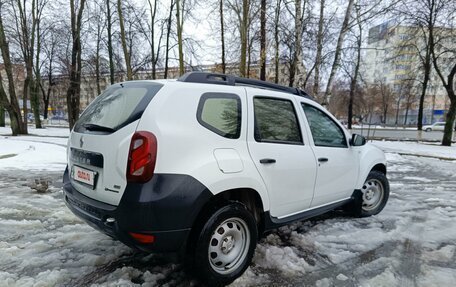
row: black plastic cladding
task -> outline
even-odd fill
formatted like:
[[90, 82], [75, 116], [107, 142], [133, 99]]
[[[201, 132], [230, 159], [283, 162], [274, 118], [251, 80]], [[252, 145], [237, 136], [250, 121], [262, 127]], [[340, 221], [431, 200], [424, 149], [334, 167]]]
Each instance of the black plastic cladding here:
[[189, 72], [179, 77], [178, 81], [184, 82], [201, 83], [209, 84], [228, 85], [232, 86], [239, 85], [243, 85], [267, 89], [284, 92], [300, 96], [311, 100], [315, 100], [304, 91], [300, 89], [276, 84], [254, 79], [250, 79], [229, 75], [217, 73], [197, 72]]
[[[110, 205], [90, 198], [78, 192], [71, 184], [67, 167], [63, 176], [65, 202], [72, 212], [84, 220], [93, 227], [119, 240], [129, 246], [148, 252], [177, 251], [186, 241], [191, 228], [200, 211], [213, 195], [202, 183], [190, 176], [178, 174], [155, 174], [151, 180], [144, 184], [134, 183], [128, 183], [118, 206]], [[131, 239], [127, 232], [151, 233], [155, 236], [155, 244], [141, 244]], [[116, 219], [115, 224], [109, 225], [104, 221], [108, 216]]]

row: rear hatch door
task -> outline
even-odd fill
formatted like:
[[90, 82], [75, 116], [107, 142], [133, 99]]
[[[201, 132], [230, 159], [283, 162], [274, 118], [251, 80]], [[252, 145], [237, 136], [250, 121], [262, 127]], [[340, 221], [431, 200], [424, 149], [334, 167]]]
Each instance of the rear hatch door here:
[[127, 183], [126, 178], [126, 173], [131, 137], [135, 132], [140, 118], [146, 108], [162, 86], [162, 83], [144, 82], [129, 82], [112, 85], [89, 105], [76, 123], [70, 137], [67, 154], [71, 182], [74, 188], [83, 194], [93, 199], [113, 205], [118, 205], [125, 189]]

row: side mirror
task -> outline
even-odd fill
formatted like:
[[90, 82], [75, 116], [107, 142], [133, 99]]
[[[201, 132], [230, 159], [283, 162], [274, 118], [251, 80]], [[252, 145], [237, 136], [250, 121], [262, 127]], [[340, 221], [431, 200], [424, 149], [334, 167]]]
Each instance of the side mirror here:
[[353, 146], [362, 146], [366, 144], [366, 138], [364, 136], [357, 134], [353, 134], [351, 139], [350, 144]]

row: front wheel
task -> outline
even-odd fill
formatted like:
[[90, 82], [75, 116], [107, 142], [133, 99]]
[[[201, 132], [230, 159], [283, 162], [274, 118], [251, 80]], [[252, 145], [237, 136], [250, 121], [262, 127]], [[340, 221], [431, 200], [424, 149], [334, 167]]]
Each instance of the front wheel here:
[[257, 228], [255, 219], [243, 204], [232, 202], [215, 211], [209, 218], [204, 225], [196, 239], [195, 245], [196, 245], [193, 261], [194, 266], [200, 279], [210, 286], [217, 286], [229, 284], [242, 275], [251, 262], [257, 241]]
[[371, 171], [368, 176], [361, 190], [361, 197], [362, 195], [360, 214], [361, 217], [365, 217], [375, 215], [382, 211], [386, 204], [388, 200], [389, 196], [389, 183], [386, 175], [381, 172], [377, 171]]
[[429, 132], [433, 131], [432, 130], [431, 128], [428, 128], [424, 131]]

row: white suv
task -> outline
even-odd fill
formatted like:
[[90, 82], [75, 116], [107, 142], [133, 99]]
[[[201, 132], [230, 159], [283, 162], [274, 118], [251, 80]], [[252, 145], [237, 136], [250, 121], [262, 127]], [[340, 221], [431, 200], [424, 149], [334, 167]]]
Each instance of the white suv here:
[[385, 207], [389, 194], [389, 185], [386, 176], [386, 161], [382, 151], [368, 144], [362, 136], [349, 134], [335, 117], [300, 90], [259, 81], [218, 74], [191, 72], [176, 80], [134, 81], [112, 85], [89, 105], [73, 129], [68, 144], [68, 166], [64, 176], [64, 198], [68, 207], [92, 226], [132, 247], [149, 252], [180, 252], [202, 280], [211, 285], [228, 284], [241, 275], [250, 264], [258, 238], [266, 231], [297, 220], [303, 220], [343, 206], [357, 216], [370, 216], [378, 213]]

